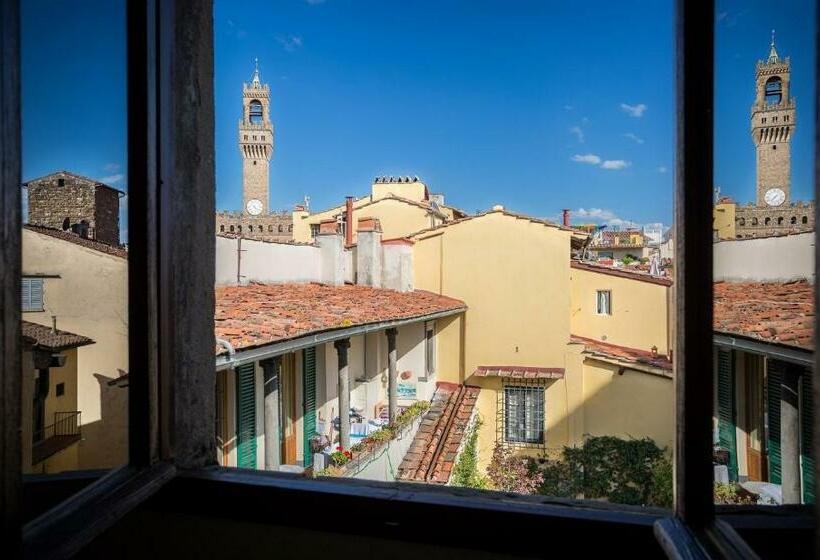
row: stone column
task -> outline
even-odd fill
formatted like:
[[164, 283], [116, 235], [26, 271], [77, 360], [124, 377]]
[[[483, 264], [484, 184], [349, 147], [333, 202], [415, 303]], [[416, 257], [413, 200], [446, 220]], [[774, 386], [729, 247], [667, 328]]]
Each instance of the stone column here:
[[263, 369], [264, 389], [264, 420], [265, 470], [277, 470], [281, 463], [280, 428], [280, 379], [281, 355], [259, 362]]
[[395, 421], [397, 414], [397, 402], [398, 398], [397, 387], [397, 351], [396, 346], [397, 328], [390, 328], [385, 331], [387, 336], [388, 344], [388, 404], [389, 420], [391, 423]]
[[335, 342], [334, 345], [337, 351], [338, 365], [338, 394], [340, 426], [340, 445], [343, 450], [348, 450], [350, 446], [350, 392], [348, 358], [348, 350], [350, 346], [350, 339], [343, 339]]
[[787, 365], [783, 370], [781, 385], [781, 402], [780, 406], [781, 440], [782, 504], [801, 504], [800, 455], [799, 438], [800, 428], [798, 388], [799, 369], [791, 365]]

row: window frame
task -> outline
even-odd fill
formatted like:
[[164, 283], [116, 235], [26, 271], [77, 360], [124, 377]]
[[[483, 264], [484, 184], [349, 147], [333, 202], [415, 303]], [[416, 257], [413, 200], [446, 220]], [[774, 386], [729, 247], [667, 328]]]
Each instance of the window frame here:
[[[596, 288], [596, 314], [602, 316], [612, 316], [612, 289], [603, 289], [597, 290]], [[606, 311], [601, 311], [601, 294], [607, 294], [606, 299]]]
[[[41, 312], [45, 311], [44, 306], [44, 292], [45, 284], [44, 277], [40, 276], [23, 276], [21, 280], [21, 310], [23, 313], [36, 312]], [[32, 281], [39, 281], [39, 307], [33, 308], [31, 307], [32, 301]], [[29, 284], [28, 293], [29, 295], [27, 303], [22, 302], [22, 296], [25, 292], [22, 285], [28, 282]]]
[[[698, 551], [703, 557], [752, 553], [728, 522], [716, 519], [712, 495], [711, 443], [712, 387], [712, 260], [711, 197], [713, 144], [714, 34], [702, 32], [715, 26], [714, 0], [678, 0], [676, 6], [677, 132], [675, 205], [677, 318], [675, 363], [677, 431], [674, 517], [639, 514], [627, 508], [509, 498], [487, 505], [477, 493], [473, 501], [438, 490], [397, 484], [387, 493], [380, 485], [350, 484], [293, 479], [270, 473], [234, 472], [207, 468], [215, 463], [213, 375], [213, 245], [215, 240], [213, 146], [213, 54], [212, 3], [193, 0], [127, 2], [128, 72], [129, 300], [145, 302], [129, 308], [129, 465], [113, 471], [23, 527], [20, 431], [20, 333], [21, 223], [20, 61], [19, 0], [0, 2], [0, 180], [0, 368], [0, 473], [4, 545], [8, 551], [65, 556], [75, 553], [171, 481], [205, 484], [217, 494], [250, 497], [259, 510], [273, 516], [283, 504], [313, 499], [362, 500], [372, 509], [410, 522], [418, 503], [486, 516], [498, 525], [511, 521], [536, 527], [546, 524], [620, 524], [626, 532], [654, 523], [657, 539], [669, 555]], [[791, 529], [813, 524], [810, 508], [789, 508], [774, 523], [768, 514], [741, 516], [740, 526]], [[815, 200], [820, 192], [815, 176]]]
[[[510, 382], [503, 385], [502, 396], [503, 407], [502, 411], [503, 425], [503, 444], [514, 447], [546, 447], [546, 387], [542, 384], [527, 384]], [[510, 437], [510, 417], [512, 404], [511, 399], [513, 395], [522, 398], [525, 402], [516, 404], [520, 409], [518, 416], [522, 416], [524, 435], [520, 437]], [[527, 393], [536, 395], [532, 400], [533, 410], [527, 410]], [[531, 427], [538, 431], [539, 437], [535, 438], [527, 438], [527, 432]], [[531, 421], [530, 416], [536, 416]]]

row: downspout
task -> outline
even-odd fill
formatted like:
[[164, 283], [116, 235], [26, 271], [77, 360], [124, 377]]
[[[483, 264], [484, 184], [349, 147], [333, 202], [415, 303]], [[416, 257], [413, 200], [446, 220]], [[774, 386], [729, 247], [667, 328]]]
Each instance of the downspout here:
[[231, 343], [224, 339], [216, 338], [215, 340], [217, 345], [221, 346], [227, 350], [229, 356], [229, 360], [232, 362], [235, 357], [235, 350]]
[[242, 250], [241, 247], [241, 243], [242, 237], [240, 236], [237, 240], [237, 285], [241, 285], [241, 254]]

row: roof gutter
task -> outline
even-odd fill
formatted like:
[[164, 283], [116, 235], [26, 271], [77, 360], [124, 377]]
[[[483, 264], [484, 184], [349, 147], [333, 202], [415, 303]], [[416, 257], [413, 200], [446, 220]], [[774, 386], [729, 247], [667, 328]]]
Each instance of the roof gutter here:
[[217, 356], [215, 361], [216, 371], [220, 371], [236, 367], [243, 364], [250, 363], [277, 356], [355, 336], [416, 323], [434, 320], [462, 313], [468, 308], [464, 306], [458, 308], [415, 317], [367, 324], [311, 334], [296, 338], [273, 343], [260, 347], [232, 353]]
[[768, 357], [808, 367], [812, 367], [814, 362], [813, 352], [809, 350], [769, 343], [755, 340], [743, 337], [739, 337], [721, 333], [713, 333], [713, 343], [718, 346], [740, 350], [758, 354], [762, 354]]

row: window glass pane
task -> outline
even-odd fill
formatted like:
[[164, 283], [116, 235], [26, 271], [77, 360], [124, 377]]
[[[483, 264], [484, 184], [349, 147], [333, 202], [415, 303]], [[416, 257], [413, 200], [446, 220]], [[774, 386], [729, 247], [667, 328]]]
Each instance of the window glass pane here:
[[[59, 476], [68, 471], [98, 471], [120, 466], [128, 462], [128, 308], [127, 304], [128, 230], [125, 214], [127, 194], [125, 63], [125, 2], [31, 2], [22, 3], [21, 19], [23, 180], [22, 285], [23, 355], [23, 473]], [[40, 500], [44, 494], [35, 492], [30, 511], [38, 514], [55, 504]], [[31, 484], [42, 484], [43, 479], [25, 478], [24, 493]]]
[[713, 426], [715, 503], [775, 505], [815, 502], [814, 474], [812, 373], [813, 355], [815, 204], [813, 197], [814, 142], [815, 52], [815, 4], [784, 2], [775, 13], [762, 4], [738, 11], [733, 3], [720, 1], [717, 8], [716, 37], [714, 254], [715, 370]]
[[[221, 465], [329, 476], [461, 485], [660, 506], [671, 506], [671, 459], [674, 428], [671, 201], [673, 148], [672, 1], [626, 10], [602, 2], [591, 15], [568, 6], [529, 4], [512, 9], [505, 3], [425, 5], [402, 3], [279, 2], [265, 6], [215, 1], [217, 228], [216, 280], [217, 456]], [[623, 489], [596, 483], [553, 484], [555, 472], [573, 472], [597, 460], [601, 479], [621, 480], [623, 465], [634, 467]], [[415, 30], [398, 41], [396, 29]]]

